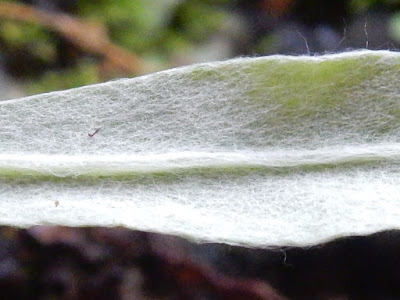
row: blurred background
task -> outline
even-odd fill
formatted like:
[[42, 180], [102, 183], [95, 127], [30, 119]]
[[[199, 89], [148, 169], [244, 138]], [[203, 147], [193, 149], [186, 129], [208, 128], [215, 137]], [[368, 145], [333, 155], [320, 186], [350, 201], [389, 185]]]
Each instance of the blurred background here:
[[200, 62], [220, 60], [241, 56], [259, 56], [275, 54], [310, 55], [347, 51], [363, 48], [373, 49], [396, 50], [400, 48], [400, 0], [203, 0], [28, 0], [12, 1], [0, 1], [0, 100], [10, 99], [32, 94], [76, 87], [123, 77], [133, 77], [169, 68]]

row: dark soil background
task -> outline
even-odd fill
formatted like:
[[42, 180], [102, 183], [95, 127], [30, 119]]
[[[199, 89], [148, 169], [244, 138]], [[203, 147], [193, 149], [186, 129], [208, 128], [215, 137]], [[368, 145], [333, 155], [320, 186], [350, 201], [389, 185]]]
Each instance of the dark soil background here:
[[38, 226], [27, 229], [19, 229], [3, 226], [0, 230], [0, 299], [157, 299], [209, 300], [213, 299], [240, 300], [328, 299], [332, 300], [357, 299], [362, 300], [375, 299], [386, 300], [400, 299], [400, 231], [389, 231], [371, 235], [345, 238], [307, 248], [288, 247], [257, 249], [213, 243], [196, 243], [177, 237], [131, 230], [124, 228], [106, 228], [98, 227], [76, 228], [56, 226]]

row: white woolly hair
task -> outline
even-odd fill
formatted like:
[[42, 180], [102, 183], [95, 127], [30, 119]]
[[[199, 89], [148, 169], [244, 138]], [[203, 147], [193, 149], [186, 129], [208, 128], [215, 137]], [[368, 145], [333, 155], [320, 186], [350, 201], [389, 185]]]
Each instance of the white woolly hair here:
[[38, 224], [95, 225], [122, 225], [138, 229], [177, 234], [201, 240], [261, 246], [308, 245], [341, 236], [370, 233], [400, 227], [400, 54], [386, 51], [358, 51], [339, 54], [310, 57], [275, 56], [255, 58], [241, 58], [228, 61], [202, 64], [165, 71], [132, 79], [122, 79], [101, 84], [0, 102], [0, 223], [18, 226], [29, 226]]

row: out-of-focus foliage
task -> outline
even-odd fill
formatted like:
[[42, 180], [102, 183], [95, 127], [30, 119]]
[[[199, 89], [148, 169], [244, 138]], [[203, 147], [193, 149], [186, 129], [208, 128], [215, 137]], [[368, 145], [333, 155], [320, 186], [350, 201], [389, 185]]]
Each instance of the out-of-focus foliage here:
[[92, 1], [82, 0], [78, 0], [77, 5], [78, 9], [77, 13], [79, 16], [101, 22], [107, 25], [110, 35], [114, 42], [138, 53], [144, 53], [156, 47], [159, 40], [162, 34], [161, 30], [167, 23], [169, 14], [171, 14], [175, 4], [173, 1], [156, 1], [128, 0], [110, 1], [104, 0], [96, 1], [95, 5]]
[[390, 20], [389, 25], [389, 29], [392, 36], [396, 41], [400, 41], [400, 12], [396, 13], [395, 13]]
[[44, 91], [50, 91], [67, 89], [73, 87], [77, 87], [82, 86], [83, 82], [85, 85], [97, 83], [100, 81], [97, 70], [93, 63], [87, 62], [82, 62], [73, 68], [69, 68], [62, 70], [50, 72], [51, 71], [47, 72], [42, 76], [38, 79], [28, 82], [27, 81], [27, 86], [28, 92], [32, 94], [36, 94], [40, 93]]
[[354, 11], [359, 13], [367, 11], [367, 10], [377, 6], [385, 7], [395, 5], [399, 6], [400, 2], [399, 0], [352, 0], [351, 2], [350, 0], [351, 6], [351, 7]]
[[5, 44], [11, 48], [17, 48], [26, 45], [35, 45], [46, 43], [44, 44], [49, 44], [51, 41], [50, 35], [38, 25], [34, 24], [18, 23], [10, 21], [1, 21], [0, 34], [2, 39]]
[[[8, 0], [7, 2], [26, 4], [45, 11], [65, 13], [85, 21], [104, 25], [112, 43], [138, 56], [147, 68], [146, 73], [185, 64], [210, 59], [225, 59], [233, 56], [248, 55], [264, 55], [276, 53], [295, 54], [334, 52], [368, 46], [375, 49], [391, 49], [400, 47], [400, 23], [399, 18], [400, 0], [331, 0], [327, 1], [313, 0], [164, 0], [99, 0], [94, 2], [90, 0]], [[36, 24], [4, 19], [0, 19], [0, 68], [26, 84], [29, 93], [69, 88], [120, 77], [140, 75], [107, 69], [102, 64], [101, 58], [76, 47], [55, 32]], [[212, 51], [214, 55], [208, 55], [206, 51]], [[365, 27], [370, 31], [365, 34]], [[74, 79], [67, 80], [68, 75]]]
[[[171, 58], [182, 52], [189, 51], [198, 43], [206, 41], [213, 32], [217, 31], [228, 14], [225, 4], [230, 1], [222, 0], [217, 1], [145, 0], [120, 0], [116, 1], [100, 0], [95, 2], [86, 0], [78, 0], [69, 2], [69, 7], [75, 16], [86, 20], [104, 24], [113, 43], [123, 47], [129, 51], [138, 55], [156, 70], [167, 68], [173, 65]], [[96, 65], [96, 60], [90, 61], [76, 49], [58, 37], [47, 29], [34, 24], [5, 20], [0, 20], [0, 55], [4, 56], [5, 66], [10, 69], [12, 74], [24, 80], [28, 79], [28, 91], [31, 93], [79, 86], [108, 79], [100, 76], [93, 76]], [[24, 59], [28, 65], [30, 60], [38, 60], [37, 65], [32, 65], [34, 76], [29, 72], [20, 72], [20, 67], [16, 67], [14, 63], [19, 60], [23, 65]], [[136, 74], [120, 74], [120, 76], [131, 76]], [[21, 3], [25, 2], [13, 0], [8, 2]], [[88, 68], [92, 71], [85, 72], [83, 68]], [[73, 76], [72, 80], [67, 80], [67, 76]], [[20, 54], [26, 58], [19, 59]], [[36, 77], [36, 81], [32, 81], [32, 77]]]

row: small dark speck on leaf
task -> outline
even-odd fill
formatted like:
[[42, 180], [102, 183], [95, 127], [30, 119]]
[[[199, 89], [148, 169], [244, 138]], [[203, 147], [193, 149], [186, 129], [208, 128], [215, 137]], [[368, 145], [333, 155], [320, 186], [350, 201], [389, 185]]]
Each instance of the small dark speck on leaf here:
[[100, 129], [101, 128], [99, 128], [95, 129], [96, 130], [92, 133], [89, 133], [88, 135], [89, 137], [93, 137]]

